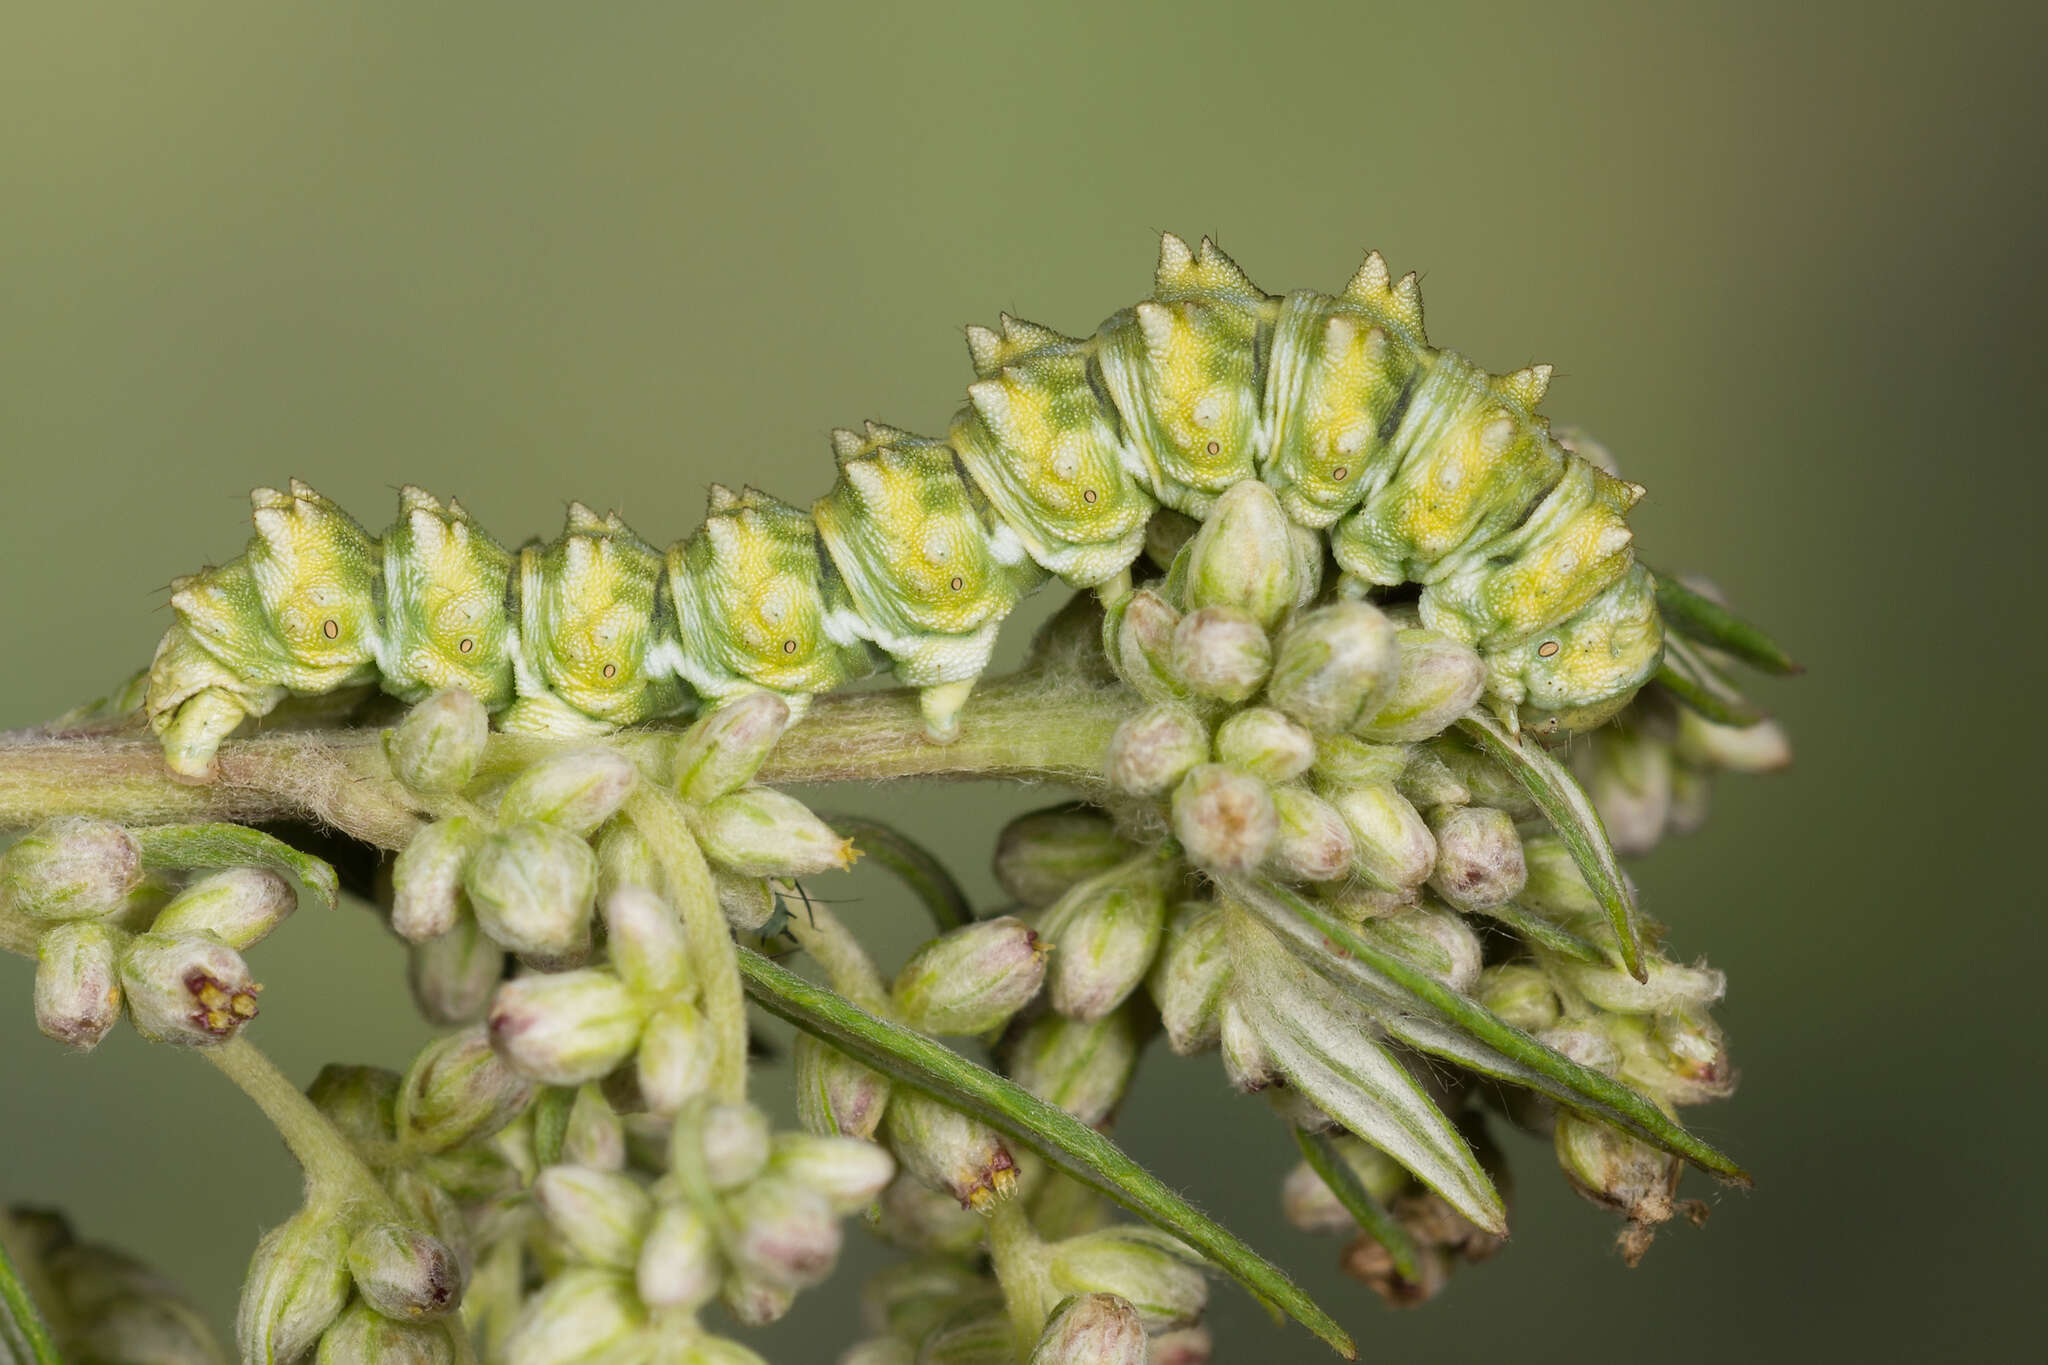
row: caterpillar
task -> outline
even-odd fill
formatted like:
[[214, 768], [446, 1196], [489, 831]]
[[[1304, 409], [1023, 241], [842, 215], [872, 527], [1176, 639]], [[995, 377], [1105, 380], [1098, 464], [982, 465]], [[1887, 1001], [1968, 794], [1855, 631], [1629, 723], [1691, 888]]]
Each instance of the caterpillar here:
[[1011, 608], [1051, 576], [1117, 600], [1159, 508], [1199, 519], [1233, 483], [1263, 479], [1296, 525], [1321, 537], [1352, 595], [1414, 585], [1423, 622], [1479, 649], [1488, 662], [1488, 701], [1505, 715], [1539, 714], [1577, 728], [1609, 716], [1658, 668], [1663, 644], [1652, 579], [1635, 560], [1625, 515], [1644, 491], [1578, 456], [1537, 413], [1550, 366], [1492, 376], [1458, 353], [1428, 345], [1416, 275], [1395, 281], [1375, 251], [1340, 293], [1265, 294], [1217, 247], [1164, 235], [1152, 298], [1117, 313], [1084, 339], [1003, 315], [999, 327], [966, 329], [976, 378], [944, 441], [876, 425], [832, 435], [840, 477], [808, 513], [757, 491], [714, 487], [703, 528], [665, 551], [643, 542], [617, 517], [572, 504], [562, 536], [508, 552], [460, 507], [405, 488], [396, 525], [377, 538], [303, 483], [253, 494], [255, 534], [241, 557], [173, 584], [174, 623], [151, 666], [145, 707], [174, 775], [204, 782], [225, 736], [286, 698], [372, 682], [408, 701], [447, 686], [469, 689], [510, 729], [585, 734], [687, 711], [760, 687], [782, 693], [794, 708], [885, 663], [919, 692], [930, 737], [945, 742]]

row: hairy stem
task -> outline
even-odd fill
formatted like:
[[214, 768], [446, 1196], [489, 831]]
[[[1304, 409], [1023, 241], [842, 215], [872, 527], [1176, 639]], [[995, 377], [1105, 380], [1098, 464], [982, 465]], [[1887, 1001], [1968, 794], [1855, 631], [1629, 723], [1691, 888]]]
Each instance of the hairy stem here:
[[822, 967], [834, 990], [870, 1012], [893, 1018], [885, 983], [866, 949], [829, 907], [810, 902], [790, 915], [786, 932]]
[[996, 1205], [989, 1219], [988, 1244], [993, 1267], [1000, 1286], [1017, 1344], [1017, 1359], [1024, 1360], [1031, 1351], [1044, 1324], [1047, 1310], [1048, 1287], [1041, 1257], [1042, 1244], [1020, 1199], [1009, 1199]]
[[352, 1203], [365, 1205], [394, 1218], [400, 1216], [394, 1203], [364, 1162], [311, 1102], [247, 1037], [237, 1036], [222, 1045], [200, 1049], [200, 1055], [241, 1089], [273, 1124], [311, 1183]]

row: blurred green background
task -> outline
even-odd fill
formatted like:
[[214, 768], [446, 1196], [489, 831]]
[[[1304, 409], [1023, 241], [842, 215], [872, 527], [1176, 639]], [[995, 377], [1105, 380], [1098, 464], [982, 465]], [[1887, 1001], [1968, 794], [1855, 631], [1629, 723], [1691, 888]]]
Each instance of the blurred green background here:
[[[1725, 1013], [1745, 1082], [1696, 1123], [1759, 1173], [1754, 1194], [1720, 1194], [1708, 1228], [1671, 1230], [1633, 1273], [1611, 1251], [1612, 1221], [1565, 1192], [1544, 1149], [1517, 1142], [1516, 1238], [1425, 1310], [1394, 1314], [1334, 1271], [1335, 1246], [1284, 1226], [1275, 1189], [1293, 1154], [1278, 1124], [1228, 1093], [1214, 1059], [1148, 1064], [1120, 1137], [1333, 1305], [1373, 1359], [1915, 1359], [2011, 1347], [2038, 1310], [2040, 1047], [2026, 1042], [2040, 970], [2040, 875], [2019, 844], [2040, 826], [2040, 602], [2043, 37], [2039, 6], [1263, 6], [257, 5], [8, 5], [0, 35], [0, 725], [27, 725], [105, 689], [150, 655], [169, 577], [239, 550], [249, 486], [303, 476], [377, 526], [405, 480], [459, 496], [506, 540], [557, 526], [564, 499], [616, 505], [651, 539], [687, 533], [714, 478], [808, 499], [828, 484], [827, 428], [870, 416], [941, 431], [968, 376], [959, 325], [1006, 309], [1077, 332], [1146, 292], [1158, 229], [1213, 234], [1267, 288], [1340, 285], [1368, 245], [1424, 275], [1431, 335], [1496, 368], [1556, 362], [1549, 412], [1595, 429], [1652, 492], [1634, 520], [1652, 562], [1708, 571], [1812, 666], [1807, 678], [1763, 692], [1793, 731], [1800, 761], [1785, 777], [1723, 783], [1712, 824], [1638, 869], [1649, 909], [1731, 975]], [[0, 1196], [50, 1201], [178, 1274], [223, 1318], [255, 1235], [293, 1206], [294, 1171], [261, 1119], [203, 1065], [121, 1035], [86, 1059], [63, 1055], [29, 1026], [27, 965], [0, 961]], [[302, 1082], [329, 1058], [398, 1064], [418, 1041], [394, 944], [358, 909], [303, 916], [255, 959], [269, 989], [257, 1038]], [[1002, 818], [1047, 794], [975, 788], [886, 800], [946, 849], [984, 849]], [[846, 1336], [865, 1249], [765, 1341], [778, 1361], [823, 1361]], [[1217, 1285], [1218, 1359], [1315, 1359], [1313, 1343]], [[840, 887], [857, 924], [902, 925], [911, 913], [879, 880]], [[993, 885], [972, 851], [961, 868], [979, 893]]]

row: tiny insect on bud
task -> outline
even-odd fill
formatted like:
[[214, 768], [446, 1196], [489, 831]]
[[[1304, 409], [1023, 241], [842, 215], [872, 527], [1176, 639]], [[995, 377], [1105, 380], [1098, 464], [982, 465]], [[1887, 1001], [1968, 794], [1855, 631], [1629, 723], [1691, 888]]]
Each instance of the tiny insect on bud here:
[[486, 840], [486, 831], [478, 821], [465, 816], [455, 816], [427, 825], [400, 851], [392, 867], [393, 902], [390, 921], [393, 931], [413, 943], [428, 942], [452, 931], [466, 908], [463, 887], [466, 870]]
[[936, 1034], [976, 1034], [998, 1027], [1036, 994], [1045, 976], [1049, 944], [1018, 918], [1003, 916], [962, 926], [925, 944], [900, 970], [891, 989], [891, 1000], [901, 1019], [912, 1028]]
[[790, 723], [790, 709], [784, 698], [773, 692], [757, 689], [731, 699], [691, 725], [677, 743], [674, 764], [676, 787], [685, 801], [702, 806], [749, 784]]
[[462, 688], [437, 691], [412, 707], [402, 721], [384, 734], [385, 753], [395, 775], [409, 789], [424, 796], [458, 792], [473, 779], [488, 743], [489, 719], [484, 705]]
[[1591, 734], [1581, 778], [1618, 855], [1640, 856], [1656, 846], [1664, 834], [1670, 814], [1672, 754], [1669, 744], [1655, 735], [1607, 725]]
[[516, 1070], [542, 1083], [557, 1085], [576, 1085], [602, 1077], [632, 1053], [646, 1020], [642, 1005], [617, 977], [607, 972], [588, 969], [557, 974], [524, 976], [501, 984], [492, 1001], [487, 1022], [492, 1045]]
[[1525, 1032], [1534, 1034], [1552, 1027], [1561, 1015], [1561, 1004], [1548, 976], [1538, 967], [1525, 963], [1511, 963], [1487, 968], [1482, 973], [1474, 995], [1479, 1002], [1508, 1024]]
[[237, 1312], [236, 1333], [243, 1360], [286, 1365], [311, 1350], [321, 1334], [341, 1312], [349, 1297], [348, 1229], [335, 1208], [310, 1205], [264, 1235], [256, 1248], [243, 1284]]
[[589, 1264], [616, 1269], [632, 1269], [639, 1259], [642, 1242], [654, 1218], [654, 1203], [645, 1188], [626, 1174], [558, 1164], [542, 1170], [532, 1186], [534, 1197], [551, 1228], [561, 1237], [576, 1258]]
[[1203, 764], [1192, 770], [1175, 789], [1170, 809], [1174, 833], [1190, 860], [1206, 870], [1223, 875], [1243, 875], [1260, 866], [1278, 833], [1278, 818], [1268, 785], [1243, 771], [1221, 764]]
[[381, 1222], [359, 1229], [349, 1241], [348, 1266], [360, 1297], [382, 1315], [402, 1322], [439, 1317], [459, 1307], [462, 1289], [462, 1269], [454, 1252], [440, 1240], [420, 1230], [395, 1222]]
[[723, 1242], [727, 1256], [742, 1274], [772, 1284], [796, 1290], [816, 1285], [828, 1277], [840, 1251], [842, 1233], [827, 1198], [815, 1189], [772, 1175], [750, 1182], [727, 1198], [724, 1205], [729, 1224]]
[[597, 861], [587, 842], [570, 832], [538, 821], [505, 826], [486, 838], [466, 868], [463, 883], [484, 933], [507, 950], [551, 965], [578, 960], [589, 950], [597, 877]]
[[446, 933], [409, 947], [408, 980], [415, 1002], [428, 1022], [441, 1025], [461, 1025], [482, 1017], [491, 994], [503, 975], [506, 954], [482, 933], [472, 914], [463, 914]]
[[1126, 1092], [1137, 1063], [1140, 1042], [1137, 1024], [1129, 1009], [1118, 1009], [1090, 1022], [1051, 1013], [1039, 1017], [1006, 1042], [1003, 1055], [1009, 1076], [1031, 1093], [1062, 1108], [1090, 1127], [1100, 1127], [1110, 1118]]
[[1299, 787], [1276, 787], [1270, 790], [1277, 821], [1277, 832], [1267, 857], [1268, 866], [1284, 881], [1329, 881], [1345, 875], [1355, 858], [1355, 842], [1349, 825], [1338, 811], [1326, 801]]
[[1370, 886], [1405, 897], [1413, 896], [1432, 873], [1436, 858], [1436, 843], [1420, 813], [1390, 784], [1375, 784], [1333, 792], [1330, 799], [1351, 829], [1354, 841], [1353, 871]]
[[1195, 692], [1206, 698], [1233, 704], [1248, 700], [1265, 682], [1272, 664], [1272, 647], [1264, 628], [1249, 614], [1235, 607], [1209, 606], [1190, 613], [1178, 624], [1173, 638], [1172, 660], [1176, 673]]
[[664, 1116], [676, 1114], [692, 1099], [709, 1091], [717, 1061], [717, 1040], [702, 1013], [687, 1001], [677, 1000], [658, 1009], [649, 1020], [641, 1038], [635, 1067], [642, 1098], [649, 1112]]
[[815, 1190], [825, 1198], [835, 1217], [855, 1213], [871, 1204], [893, 1177], [896, 1165], [886, 1150], [873, 1143], [850, 1138], [822, 1137], [804, 1133], [783, 1133], [773, 1137], [768, 1169], [771, 1174]]
[[1506, 812], [1483, 806], [1437, 807], [1426, 818], [1437, 842], [1437, 854], [1429, 885], [1454, 908], [1470, 913], [1506, 905], [1520, 894], [1526, 882], [1527, 871], [1522, 845], [1512, 818]]
[[595, 747], [580, 749], [546, 758], [523, 771], [504, 791], [497, 810], [498, 819], [506, 825], [535, 820], [586, 837], [619, 810], [640, 780], [638, 771], [626, 757], [610, 749]]
[[44, 921], [95, 919], [117, 912], [142, 880], [140, 847], [126, 829], [107, 821], [84, 817], [62, 817], [37, 826], [0, 854], [0, 915], [12, 913]]
[[1156, 1005], [1173, 1051], [1180, 1055], [1193, 1055], [1216, 1045], [1220, 1033], [1222, 1001], [1230, 979], [1230, 957], [1225, 939], [1226, 921], [1221, 907], [1210, 901], [1189, 901], [1176, 906], [1168, 916], [1162, 943], [1147, 979], [1147, 990]]
[[400, 1143], [417, 1152], [441, 1152], [488, 1137], [521, 1114], [534, 1093], [532, 1081], [511, 1069], [493, 1048], [484, 1026], [478, 1025], [438, 1039], [421, 1050], [407, 1071], [396, 1098], [394, 1119]]
[[745, 787], [701, 807], [694, 827], [707, 857], [740, 875], [798, 877], [846, 868], [858, 857], [851, 840], [841, 837], [798, 800], [765, 787]]
[[212, 1046], [229, 1038], [258, 1013], [257, 996], [261, 991], [238, 952], [210, 938], [147, 933], [128, 942], [120, 958], [121, 983], [132, 1022], [146, 1038], [182, 1046]]
[[716, 1296], [724, 1270], [713, 1228], [703, 1215], [685, 1203], [666, 1201], [658, 1204], [641, 1245], [635, 1272], [639, 1297], [648, 1307], [694, 1309]]
[[1146, 1332], [1133, 1305], [1114, 1294], [1092, 1293], [1073, 1296], [1061, 1301], [1047, 1321], [1031, 1353], [1028, 1365], [1147, 1365], [1150, 1358]]
[[1400, 629], [1394, 639], [1396, 654], [1391, 684], [1351, 728], [1361, 737], [1381, 744], [1420, 741], [1441, 732], [1476, 706], [1486, 684], [1486, 666], [1480, 655], [1467, 645], [1422, 627]]
[[1050, 904], [1072, 885], [1126, 860], [1135, 850], [1116, 834], [1112, 820], [1096, 807], [1064, 805], [1031, 812], [1013, 819], [1001, 832], [993, 861], [994, 876], [1007, 894], [1028, 908]]
[[884, 1117], [883, 1134], [902, 1171], [931, 1188], [950, 1195], [966, 1208], [983, 1213], [1015, 1192], [1017, 1181], [1016, 1163], [999, 1135], [986, 1125], [916, 1091], [902, 1091], [894, 1095]]
[[743, 1102], [707, 1105], [692, 1121], [678, 1122], [673, 1139], [677, 1164], [682, 1164], [684, 1144], [695, 1143], [705, 1180], [714, 1191], [725, 1192], [738, 1188], [755, 1178], [765, 1168], [770, 1152], [771, 1131], [767, 1116], [757, 1107]]
[[46, 1036], [82, 1052], [93, 1049], [118, 1020], [122, 998], [119, 975], [122, 935], [107, 925], [88, 921], [62, 923], [42, 933], [36, 942], [37, 966], [34, 983], [34, 1010], [39, 1030]]
[[1186, 590], [1189, 603], [1198, 608], [1218, 605], [1241, 609], [1265, 628], [1275, 625], [1295, 605], [1299, 588], [1299, 569], [1290, 524], [1273, 491], [1258, 479], [1245, 479], [1228, 488], [1217, 500], [1186, 549]]
[[1271, 707], [1248, 707], [1229, 716], [1216, 731], [1215, 752], [1219, 761], [1235, 766], [1271, 783], [1286, 783], [1306, 772], [1317, 757], [1314, 734]]
[[260, 941], [295, 910], [298, 898], [290, 883], [274, 871], [252, 867], [233, 867], [207, 876], [186, 887], [159, 912], [151, 926], [154, 932], [179, 935], [204, 934], [240, 951]]
[[578, 1365], [595, 1360], [634, 1360], [647, 1315], [635, 1293], [632, 1276], [593, 1267], [572, 1267], [549, 1279], [527, 1302], [505, 1345], [504, 1358], [519, 1365]]
[[1200, 1270], [1190, 1262], [1188, 1249], [1173, 1238], [1145, 1227], [1120, 1226], [1067, 1239], [1049, 1248], [1047, 1272], [1054, 1290], [1064, 1293], [1110, 1293], [1129, 1301], [1148, 1331], [1160, 1331], [1195, 1322], [1207, 1302], [1207, 1285]]
[[1173, 637], [1182, 615], [1155, 591], [1142, 587], [1111, 609], [1104, 622], [1106, 653], [1118, 676], [1141, 695], [1152, 701], [1167, 701], [1186, 695], [1186, 688], [1172, 661]]
[[762, 930], [773, 917], [777, 907], [777, 899], [768, 878], [743, 876], [722, 868], [712, 868], [713, 879], [717, 900], [730, 928], [739, 933], [756, 933]]
[[1325, 733], [1345, 733], [1370, 713], [1394, 677], [1397, 664], [1394, 624], [1378, 609], [1364, 602], [1341, 602], [1307, 611], [1290, 624], [1277, 643], [1269, 696], [1273, 704], [1309, 729]]
[[1040, 917], [1040, 934], [1054, 949], [1047, 974], [1050, 1001], [1056, 1011], [1083, 1020], [1099, 1019], [1117, 1007], [1145, 977], [1162, 937], [1168, 897], [1177, 870], [1171, 858], [1155, 852], [1142, 854], [1073, 887]]
[[438, 1324], [418, 1325], [395, 1321], [374, 1310], [367, 1302], [356, 1302], [346, 1309], [321, 1337], [314, 1365], [452, 1365], [455, 1353], [446, 1328]]
[[1574, 1189], [1591, 1201], [1620, 1213], [1631, 1224], [1620, 1237], [1625, 1260], [1633, 1266], [1649, 1247], [1656, 1226], [1669, 1220], [1677, 1210], [1675, 1195], [1683, 1164], [1681, 1160], [1596, 1121], [1565, 1111], [1558, 1114], [1554, 1132], [1554, 1144], [1559, 1166]]
[[681, 991], [688, 978], [688, 958], [681, 920], [673, 908], [653, 892], [641, 886], [623, 886], [606, 897], [603, 910], [607, 931], [607, 949], [612, 965], [629, 987], [650, 998], [670, 998]]
[[1104, 772], [1112, 788], [1131, 795], [1150, 796], [1166, 791], [1196, 764], [1209, 759], [1210, 733], [1194, 710], [1183, 703], [1160, 703], [1121, 723], [1110, 739]]

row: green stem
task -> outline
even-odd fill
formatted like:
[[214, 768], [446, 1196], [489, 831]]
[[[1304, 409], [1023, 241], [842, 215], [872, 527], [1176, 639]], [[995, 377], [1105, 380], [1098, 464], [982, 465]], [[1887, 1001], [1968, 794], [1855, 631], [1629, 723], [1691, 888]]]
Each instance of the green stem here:
[[238, 1035], [222, 1045], [199, 1049], [200, 1055], [241, 1089], [269, 1119], [314, 1187], [393, 1218], [403, 1218], [396, 1205], [356, 1152], [302, 1092], [246, 1037]]
[[1042, 1244], [1019, 1198], [998, 1202], [989, 1218], [988, 1245], [995, 1274], [1002, 1291], [1016, 1341], [1016, 1353], [1019, 1360], [1027, 1359], [1045, 1323], [1049, 1286], [1043, 1265]]
[[888, 1017], [892, 1016], [887, 989], [869, 953], [829, 907], [813, 902], [803, 912], [792, 911], [786, 931], [822, 967], [834, 990], [869, 1012]]

